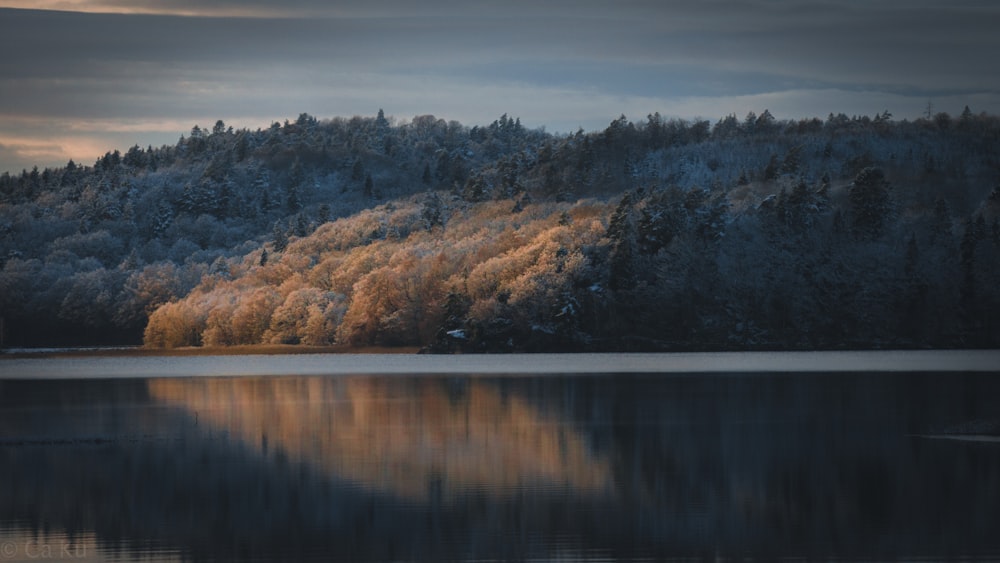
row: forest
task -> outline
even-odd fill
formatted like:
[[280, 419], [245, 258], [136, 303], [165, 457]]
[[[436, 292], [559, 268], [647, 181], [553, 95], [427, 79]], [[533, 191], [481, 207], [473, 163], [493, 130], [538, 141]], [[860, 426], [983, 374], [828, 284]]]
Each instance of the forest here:
[[767, 111], [714, 121], [667, 119], [655, 113], [634, 122], [623, 115], [600, 131], [551, 134], [504, 115], [487, 126], [469, 126], [427, 115], [401, 121], [384, 116], [320, 119], [307, 114], [260, 130], [234, 129], [220, 120], [208, 129], [196, 125], [174, 145], [109, 152], [92, 163], [0, 175], [0, 342], [7, 347], [141, 343], [152, 348], [273, 344], [419, 347], [428, 352], [750, 350], [998, 347], [1000, 337], [1000, 118], [966, 109], [958, 116], [941, 113], [914, 120], [894, 120], [890, 113], [778, 121]]

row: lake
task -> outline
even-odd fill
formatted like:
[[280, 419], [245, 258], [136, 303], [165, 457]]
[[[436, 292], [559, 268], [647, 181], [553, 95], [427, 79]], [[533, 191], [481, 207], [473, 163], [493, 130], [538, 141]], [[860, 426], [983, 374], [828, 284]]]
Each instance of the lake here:
[[274, 356], [0, 359], [0, 560], [25, 561], [45, 559], [177, 561], [262, 560], [401, 561], [640, 561], [724, 559], [1000, 560], [1000, 359], [996, 352], [876, 352], [872, 353], [476, 356]]

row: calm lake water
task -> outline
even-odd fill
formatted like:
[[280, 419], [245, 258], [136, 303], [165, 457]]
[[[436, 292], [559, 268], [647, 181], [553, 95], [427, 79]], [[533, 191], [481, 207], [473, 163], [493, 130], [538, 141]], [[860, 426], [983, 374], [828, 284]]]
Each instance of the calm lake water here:
[[[0, 361], [0, 561], [79, 560], [578, 561], [799, 559], [884, 560], [1000, 560], [1000, 372], [988, 370], [994, 355], [922, 357], [912, 369], [887, 356], [841, 356], [838, 365], [822, 354], [811, 370], [797, 356], [681, 356], [560, 356], [557, 369], [540, 356], [535, 373], [525, 357], [439, 358], [174, 358]], [[731, 363], [749, 366], [745, 373], [731, 371]], [[391, 367], [411, 362], [412, 372]]]

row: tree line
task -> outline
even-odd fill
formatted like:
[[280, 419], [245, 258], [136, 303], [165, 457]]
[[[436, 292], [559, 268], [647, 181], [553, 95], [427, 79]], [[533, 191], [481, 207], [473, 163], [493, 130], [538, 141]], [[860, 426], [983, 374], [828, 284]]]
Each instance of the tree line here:
[[175, 145], [108, 153], [91, 165], [0, 175], [0, 308], [8, 345], [144, 342], [152, 347], [273, 343], [422, 346], [434, 351], [629, 349], [744, 349], [996, 346], [1000, 341], [997, 325], [1000, 196], [997, 154], [1000, 118], [967, 110], [960, 115], [897, 122], [888, 114], [779, 122], [767, 112], [709, 122], [666, 119], [655, 113], [635, 123], [622, 116], [602, 131], [556, 135], [526, 128], [506, 114], [487, 126], [470, 127], [425, 115], [400, 123], [383, 115], [319, 120], [306, 114], [266, 129], [234, 131], [219, 120], [209, 131], [196, 126]]

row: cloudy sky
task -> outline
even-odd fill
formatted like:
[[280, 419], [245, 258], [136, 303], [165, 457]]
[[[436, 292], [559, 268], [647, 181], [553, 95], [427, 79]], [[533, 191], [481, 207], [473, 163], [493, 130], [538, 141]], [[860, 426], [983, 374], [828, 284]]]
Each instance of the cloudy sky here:
[[108, 150], [175, 142], [195, 124], [210, 128], [218, 118], [230, 125], [254, 129], [307, 112], [320, 118], [375, 114], [380, 107], [400, 122], [425, 113], [470, 124], [488, 123], [505, 113], [520, 117], [524, 125], [559, 132], [602, 129], [620, 113], [637, 120], [657, 111], [668, 117], [711, 119], [769, 109], [777, 118], [825, 117], [829, 112], [872, 115], [887, 109], [898, 118], [918, 118], [929, 107], [957, 115], [966, 104], [976, 111], [1000, 112], [1000, 2], [983, 0], [435, 0], [0, 0], [0, 172], [65, 164], [70, 158], [88, 164]]

